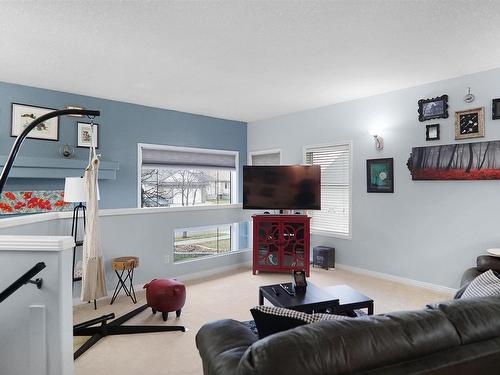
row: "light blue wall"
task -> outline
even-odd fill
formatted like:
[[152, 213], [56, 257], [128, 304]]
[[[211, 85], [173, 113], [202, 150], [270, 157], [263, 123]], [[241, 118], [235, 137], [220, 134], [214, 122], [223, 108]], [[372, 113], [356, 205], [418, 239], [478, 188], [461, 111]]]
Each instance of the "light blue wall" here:
[[[78, 105], [88, 109], [96, 109], [102, 112], [97, 121], [100, 125], [99, 132], [100, 151], [103, 160], [119, 161], [120, 165], [117, 180], [100, 182], [101, 198], [100, 204], [102, 208], [113, 208], [136, 207], [137, 201], [137, 143], [149, 143], [239, 151], [240, 167], [246, 163], [247, 127], [245, 123], [174, 111], [79, 95], [0, 82], [0, 155], [7, 155], [14, 140], [10, 135], [11, 113], [11, 102], [61, 109], [66, 105]], [[27, 139], [23, 145], [19, 155], [26, 156], [59, 157], [58, 150], [65, 143], [76, 145], [76, 123], [83, 120], [72, 117], [60, 118], [60, 142]], [[10, 179], [6, 188], [10, 190], [63, 189], [63, 179]], [[88, 149], [76, 149], [76, 158], [83, 159], [88, 158]], [[240, 174], [240, 198], [241, 196], [241, 172]]]
[[[253, 151], [282, 148], [283, 164], [302, 163], [303, 145], [333, 143], [351, 140], [353, 144], [352, 240], [344, 240], [323, 236], [312, 236], [313, 245], [332, 245], [336, 247], [338, 263], [450, 287], [458, 287], [462, 271], [474, 265], [477, 256], [485, 253], [485, 248], [500, 247], [500, 233], [498, 215], [500, 211], [500, 181], [413, 181], [405, 164], [413, 147], [455, 143], [454, 134], [454, 111], [485, 106], [486, 122], [486, 137], [470, 141], [500, 139], [500, 120], [491, 120], [491, 99], [500, 97], [500, 69], [497, 69], [389, 93], [255, 122], [248, 125], [248, 150]], [[395, 194], [370, 194], [366, 192], [366, 159], [394, 157]], [[445, 93], [449, 95], [449, 118], [433, 120], [422, 123], [418, 122], [417, 101], [422, 98], [431, 98]], [[429, 123], [440, 123], [441, 141], [425, 142], [425, 126]], [[386, 146], [381, 152], [375, 149], [373, 137], [369, 135], [369, 129], [381, 129]], [[469, 86], [477, 99], [468, 105], [462, 100]]]

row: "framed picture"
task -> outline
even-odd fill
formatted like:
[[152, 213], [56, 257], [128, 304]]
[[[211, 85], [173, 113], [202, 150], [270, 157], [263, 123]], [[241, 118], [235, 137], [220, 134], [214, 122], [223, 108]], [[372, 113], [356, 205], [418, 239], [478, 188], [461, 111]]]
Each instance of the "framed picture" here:
[[393, 158], [385, 158], [383, 159], [368, 159], [366, 164], [367, 170], [367, 193], [394, 193], [394, 183], [393, 162]]
[[439, 124], [429, 124], [431, 125], [426, 125], [426, 139], [427, 141], [438, 140], [440, 139], [440, 128]]
[[77, 147], [90, 148], [93, 144], [95, 148], [99, 148], [99, 128], [98, 124], [94, 123], [93, 126], [93, 131], [90, 123], [77, 122]]
[[455, 139], [459, 140], [462, 139], [476, 138], [485, 136], [485, 128], [484, 107], [455, 112]]
[[492, 119], [495, 120], [500, 119], [500, 98], [496, 99], [493, 99], [492, 102]]
[[445, 94], [441, 96], [430, 99], [420, 99], [418, 102], [418, 107], [419, 121], [421, 122], [432, 119], [443, 118], [448, 118], [448, 95]]
[[[54, 109], [28, 105], [16, 103], [12, 103], [11, 112], [11, 136], [16, 137], [21, 134], [26, 127], [34, 120], [50, 112], [54, 111]], [[28, 138], [44, 140], [58, 141], [59, 137], [59, 121], [58, 117], [54, 117], [39, 124], [29, 133]]]
[[408, 161], [407, 165], [412, 176], [412, 180], [500, 180], [500, 140], [494, 140], [492, 141], [472, 142], [420, 147], [413, 148]]

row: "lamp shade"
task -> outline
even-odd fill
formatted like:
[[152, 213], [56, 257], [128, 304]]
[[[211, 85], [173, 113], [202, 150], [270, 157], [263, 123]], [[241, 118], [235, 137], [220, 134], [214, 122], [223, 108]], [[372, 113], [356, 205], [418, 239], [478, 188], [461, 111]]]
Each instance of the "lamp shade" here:
[[85, 183], [84, 179], [80, 177], [68, 177], [65, 179], [64, 198], [64, 202], [86, 202]]
[[[85, 180], [81, 177], [65, 177], [64, 200], [66, 202], [86, 202]], [[99, 201], [100, 199], [99, 188], [97, 191], [97, 195]]]

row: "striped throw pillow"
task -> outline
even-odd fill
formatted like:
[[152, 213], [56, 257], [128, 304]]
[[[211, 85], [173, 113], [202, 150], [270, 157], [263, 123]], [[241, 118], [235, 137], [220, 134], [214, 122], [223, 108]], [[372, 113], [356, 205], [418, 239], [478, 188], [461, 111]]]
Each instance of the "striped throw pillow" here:
[[263, 305], [252, 308], [263, 313], [278, 316], [286, 317], [295, 319], [300, 320], [307, 324], [325, 320], [335, 320], [348, 319], [349, 317], [345, 316], [332, 314], [318, 313], [311, 314], [297, 311], [290, 309], [278, 307], [270, 306], [264, 306]]
[[320, 321], [329, 320], [350, 319], [349, 317], [330, 314], [310, 314], [280, 307], [262, 306], [256, 306], [250, 310], [254, 320], [258, 333], [259, 338], [261, 339], [270, 335], [303, 325], [313, 323]]
[[461, 298], [482, 297], [500, 295], [500, 278], [498, 274], [492, 270], [488, 270], [475, 278], [469, 285], [465, 290]]

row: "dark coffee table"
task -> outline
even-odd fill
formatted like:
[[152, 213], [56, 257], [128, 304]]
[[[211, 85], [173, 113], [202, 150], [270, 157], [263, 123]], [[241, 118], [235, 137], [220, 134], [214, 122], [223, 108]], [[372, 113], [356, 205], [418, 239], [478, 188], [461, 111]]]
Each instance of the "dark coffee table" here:
[[[308, 313], [329, 311], [335, 314], [346, 314], [358, 309], [367, 309], [368, 315], [372, 315], [374, 311], [374, 304], [373, 300], [346, 285], [341, 285], [323, 288], [318, 287], [308, 281], [306, 293], [291, 296], [277, 284], [259, 287], [259, 305], [264, 305], [264, 298], [277, 307], [282, 307], [294, 310]], [[283, 285], [291, 285], [291, 283], [283, 283]]]
[[[329, 309], [335, 312], [339, 304], [338, 298], [329, 293], [323, 288], [316, 287], [315, 285], [308, 282], [307, 289], [305, 293], [292, 296], [282, 289], [279, 284], [264, 286], [259, 287], [259, 305], [264, 305], [264, 298], [277, 307], [282, 307], [294, 310], [308, 313], [319, 312], [323, 312]], [[283, 285], [291, 285], [291, 283], [283, 283]], [[277, 294], [274, 290], [278, 292]]]
[[335, 286], [323, 288], [323, 290], [330, 294], [334, 298], [338, 298], [339, 302], [339, 306], [334, 309], [334, 313], [340, 314], [350, 312], [356, 309], [367, 309], [368, 315], [373, 315], [374, 309], [374, 303], [372, 299], [362, 294], [357, 291], [346, 285], [339, 285]]

